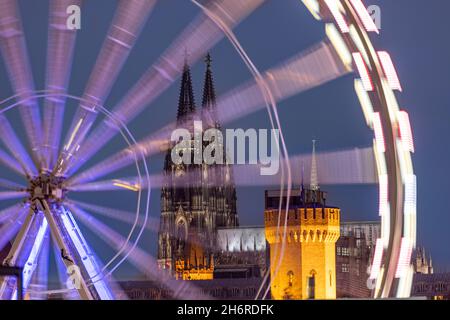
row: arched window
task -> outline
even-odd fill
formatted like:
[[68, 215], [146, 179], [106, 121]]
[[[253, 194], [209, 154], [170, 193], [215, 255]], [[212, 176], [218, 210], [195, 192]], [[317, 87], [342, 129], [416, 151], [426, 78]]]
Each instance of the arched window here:
[[307, 282], [308, 284], [308, 299], [315, 299], [315, 282], [316, 272], [315, 270], [311, 270], [310, 275]]
[[288, 286], [291, 287], [292, 287], [294, 278], [294, 272], [291, 270], [289, 270], [287, 274], [288, 278]]

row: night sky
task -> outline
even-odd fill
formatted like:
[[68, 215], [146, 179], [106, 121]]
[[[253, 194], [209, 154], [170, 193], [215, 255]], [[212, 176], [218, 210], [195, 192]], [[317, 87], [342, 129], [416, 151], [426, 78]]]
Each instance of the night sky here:
[[[450, 153], [447, 143], [450, 132], [448, 103], [450, 99], [450, 45], [448, 40], [448, 15], [450, 2], [442, 0], [421, 1], [417, 0], [366, 0], [367, 5], [376, 4], [381, 7], [381, 32], [374, 42], [377, 49], [389, 51], [397, 68], [405, 92], [398, 95], [401, 108], [408, 111], [413, 128], [416, 152], [413, 159], [418, 181], [418, 245], [423, 245], [433, 258], [435, 269], [444, 270], [450, 266], [449, 232], [450, 216], [446, 199], [450, 188], [449, 168]], [[292, 155], [311, 152], [311, 139], [316, 139], [318, 151], [344, 150], [372, 145], [372, 135], [366, 125], [353, 88], [354, 76], [350, 75], [278, 103], [279, 113], [289, 152]], [[315, 21], [299, 0], [269, 0], [235, 29], [236, 35], [257, 67], [262, 71], [323, 40], [325, 36], [323, 23]], [[156, 6], [106, 102], [106, 108], [112, 108], [183, 29], [200, 11], [187, 0], [161, 0]], [[82, 28], [78, 35], [69, 91], [73, 95], [81, 96], [114, 13], [117, 1], [111, 0], [87, 0], [82, 10]], [[45, 74], [48, 4], [46, 0], [20, 0], [22, 15], [35, 82], [38, 89], [45, 88]], [[323, 186], [329, 193], [329, 203], [342, 209], [342, 220], [378, 220], [377, 186]], [[211, 50], [215, 83], [218, 96], [252, 78], [228, 40], [223, 40]], [[179, 80], [128, 126], [137, 139], [143, 137], [175, 119], [179, 86]], [[263, 225], [264, 186], [252, 188], [238, 187], [238, 211], [241, 225]], [[105, 206], [132, 210], [134, 195], [118, 197], [118, 193], [83, 194], [79, 199]], [[227, 124], [226, 128], [270, 128], [267, 112], [263, 109], [246, 117]], [[192, 67], [195, 94], [197, 105], [201, 104], [204, 64], [200, 62]], [[86, 236], [100, 257], [106, 258], [114, 252], [86, 229]], [[0, 100], [9, 97], [12, 93], [2, 60], [0, 64]], [[92, 164], [124, 146], [120, 139], [115, 139], [89, 163]], [[156, 235], [148, 233], [139, 246], [156, 255]], [[159, 217], [159, 190], [152, 190], [151, 203], [151, 217]], [[150, 172], [161, 172], [163, 161], [162, 155], [149, 159]], [[69, 125], [76, 104], [72, 103], [66, 114], [65, 126]], [[126, 230], [127, 225], [105, 220], [118, 230]], [[128, 168], [114, 177], [126, 176], [134, 171]], [[17, 116], [13, 112], [10, 116], [15, 121]]]

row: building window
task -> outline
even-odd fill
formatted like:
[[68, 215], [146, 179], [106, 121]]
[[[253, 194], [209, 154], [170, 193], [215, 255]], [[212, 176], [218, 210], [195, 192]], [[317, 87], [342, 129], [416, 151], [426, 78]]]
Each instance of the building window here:
[[341, 255], [344, 256], [348, 256], [350, 255], [350, 251], [348, 247], [342, 247], [341, 250]]
[[315, 276], [316, 272], [313, 270], [312, 270], [309, 277], [308, 278], [308, 299], [315, 299]]
[[340, 256], [341, 254], [341, 247], [338, 246], [337, 249], [337, 255]]
[[332, 271], [329, 271], [329, 282], [331, 288], [332, 286]]
[[288, 286], [291, 287], [292, 287], [293, 284], [294, 274], [292, 270], [290, 270], [290, 272], [289, 270], [287, 274], [288, 278]]
[[341, 267], [341, 271], [344, 273], [348, 273], [349, 271], [349, 264], [343, 263]]
[[435, 290], [438, 292], [442, 292], [446, 290], [446, 285], [443, 283], [438, 283], [437, 285], [436, 283]]

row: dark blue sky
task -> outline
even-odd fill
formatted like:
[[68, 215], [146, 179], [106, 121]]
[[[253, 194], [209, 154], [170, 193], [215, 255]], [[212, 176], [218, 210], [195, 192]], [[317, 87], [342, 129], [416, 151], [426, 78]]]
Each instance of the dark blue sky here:
[[[390, 52], [398, 71], [404, 90], [399, 96], [400, 106], [409, 112], [416, 144], [414, 164], [418, 179], [418, 245], [424, 245], [433, 256], [435, 265], [440, 269], [450, 266], [449, 232], [450, 218], [446, 201], [450, 186], [449, 172], [450, 154], [446, 139], [450, 136], [450, 110], [448, 106], [450, 99], [450, 48], [447, 21], [450, 3], [443, 0], [366, 0], [365, 4], [376, 4], [381, 7], [382, 27], [380, 36], [375, 40], [376, 48]], [[364, 123], [364, 119], [353, 90], [353, 76], [348, 76], [286, 100], [279, 104], [279, 114], [290, 154], [310, 152], [312, 139], [318, 139], [318, 151], [347, 149], [372, 145], [371, 133]], [[311, 46], [325, 38], [323, 24], [314, 20], [299, 0], [268, 0], [266, 4], [257, 10], [236, 29], [237, 36], [259, 69], [264, 70]], [[161, 0], [157, 5], [118, 79], [106, 104], [111, 109], [197, 13], [198, 9], [186, 0]], [[75, 95], [81, 95], [114, 13], [116, 0], [87, 0], [82, 10], [82, 29], [78, 36], [69, 92]], [[40, 89], [44, 88], [48, 8], [47, 0], [20, 0], [36, 87]], [[329, 202], [342, 208], [342, 220], [358, 220], [377, 219], [377, 188], [373, 186], [324, 187], [329, 193]], [[212, 50], [213, 66], [216, 88], [219, 95], [249, 79], [249, 73], [228, 41], [223, 40]], [[128, 126], [138, 139], [175, 119], [179, 81]], [[263, 188], [256, 188], [238, 188], [238, 206], [241, 224], [263, 224]], [[269, 128], [268, 116], [264, 110], [226, 125], [231, 128]], [[131, 208], [132, 198], [117, 199], [110, 194], [83, 195], [84, 200], [111, 207]], [[204, 66], [201, 62], [192, 67], [197, 104], [201, 102], [201, 94]], [[11, 93], [2, 61], [0, 67], [0, 98], [7, 98]], [[112, 252], [86, 230], [87, 236], [101, 257], [106, 257]], [[148, 233], [140, 246], [155, 254], [155, 236]], [[159, 217], [159, 193], [156, 189], [152, 194], [151, 216]], [[116, 139], [101, 152], [94, 161], [118, 149], [123, 143]], [[149, 160], [152, 172], [161, 172], [162, 156]], [[67, 112], [67, 125], [72, 112]], [[116, 229], [122, 229], [125, 225], [117, 224]]]

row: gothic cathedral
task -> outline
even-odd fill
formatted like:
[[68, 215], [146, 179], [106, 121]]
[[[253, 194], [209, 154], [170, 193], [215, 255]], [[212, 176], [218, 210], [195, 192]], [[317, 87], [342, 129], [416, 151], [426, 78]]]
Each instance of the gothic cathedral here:
[[[233, 180], [232, 168], [225, 161], [221, 164], [207, 164], [203, 161], [200, 163], [196, 162], [176, 164], [172, 161], [171, 154], [175, 144], [172, 144], [166, 154], [164, 166], [164, 182], [161, 192], [161, 211], [158, 250], [158, 266], [163, 269], [169, 269], [177, 279], [190, 280], [204, 280], [213, 278], [214, 264], [214, 253], [216, 246], [216, 230], [220, 227], [238, 227], [238, 218], [236, 210], [236, 192]], [[190, 69], [186, 58], [182, 76], [177, 115], [177, 126], [188, 129], [193, 137], [194, 123], [201, 121], [203, 130], [211, 128], [220, 129], [220, 124], [215, 116], [216, 98], [211, 67], [211, 58], [209, 54], [205, 58], [206, 68], [201, 111], [196, 109]], [[193, 140], [188, 143], [188, 147], [180, 152], [189, 152], [193, 157], [195, 153], [202, 152], [206, 145], [197, 143]], [[222, 142], [219, 146], [225, 159], [225, 150]]]

